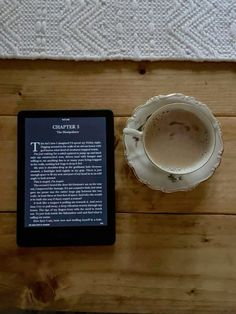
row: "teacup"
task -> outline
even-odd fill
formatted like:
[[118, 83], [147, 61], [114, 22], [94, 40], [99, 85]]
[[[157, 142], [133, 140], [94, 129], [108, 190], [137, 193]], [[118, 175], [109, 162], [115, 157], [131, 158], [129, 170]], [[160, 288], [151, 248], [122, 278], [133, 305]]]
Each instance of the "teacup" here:
[[144, 124], [141, 131], [131, 128], [124, 128], [124, 134], [133, 136], [139, 138], [143, 143], [145, 153], [153, 165], [161, 170], [169, 173], [182, 175], [194, 172], [204, 166], [212, 156], [215, 147], [216, 139], [216, 132], [212, 120], [208, 117], [207, 112], [200, 107], [189, 103], [169, 103], [154, 111]]

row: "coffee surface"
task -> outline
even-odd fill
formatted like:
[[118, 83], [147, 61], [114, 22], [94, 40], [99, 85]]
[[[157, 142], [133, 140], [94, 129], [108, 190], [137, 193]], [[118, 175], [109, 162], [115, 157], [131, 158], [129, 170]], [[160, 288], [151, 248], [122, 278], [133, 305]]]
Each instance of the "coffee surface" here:
[[208, 154], [209, 148], [209, 135], [206, 127], [202, 121], [195, 115], [187, 110], [177, 109], [173, 109], [164, 111], [158, 115], [147, 125], [144, 139], [147, 152], [154, 163], [170, 171], [184, 171], [192, 167], [195, 167]]

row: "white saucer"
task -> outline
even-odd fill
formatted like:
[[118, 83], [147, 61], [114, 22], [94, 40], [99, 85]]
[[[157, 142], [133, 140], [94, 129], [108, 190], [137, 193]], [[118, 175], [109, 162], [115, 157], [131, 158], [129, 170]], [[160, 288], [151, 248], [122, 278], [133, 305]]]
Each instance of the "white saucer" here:
[[164, 95], [156, 96], [147, 101], [144, 105], [138, 107], [127, 121], [126, 127], [141, 130], [146, 121], [153, 112], [164, 105], [172, 103], [190, 103], [200, 107], [200, 109], [206, 113], [213, 124], [216, 132], [216, 144], [212, 156], [204, 166], [192, 173], [181, 175], [170, 174], [159, 169], [152, 164], [145, 153], [142, 141], [131, 135], [123, 134], [124, 145], [125, 149], [125, 156], [129, 165], [132, 169], [138, 180], [155, 190], [160, 190], [164, 192], [187, 191], [192, 189], [202, 182], [211, 177], [220, 163], [223, 150], [223, 144], [221, 136], [221, 132], [219, 123], [208, 108], [207, 106], [201, 103], [192, 97], [186, 96], [182, 94], [172, 94], [168, 95]]

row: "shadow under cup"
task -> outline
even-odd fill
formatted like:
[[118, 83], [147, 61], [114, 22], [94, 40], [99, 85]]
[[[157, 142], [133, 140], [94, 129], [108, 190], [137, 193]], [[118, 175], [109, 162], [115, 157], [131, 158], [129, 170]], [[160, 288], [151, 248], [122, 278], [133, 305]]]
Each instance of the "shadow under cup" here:
[[173, 104], [168, 104], [155, 111], [149, 118], [144, 126], [143, 135], [144, 148], [148, 157], [153, 164], [160, 169], [166, 172], [176, 174], [185, 174], [193, 172], [205, 165], [212, 155], [214, 150], [216, 138], [215, 137], [215, 129], [206, 112], [202, 109], [193, 105], [184, 103], [171, 103]]

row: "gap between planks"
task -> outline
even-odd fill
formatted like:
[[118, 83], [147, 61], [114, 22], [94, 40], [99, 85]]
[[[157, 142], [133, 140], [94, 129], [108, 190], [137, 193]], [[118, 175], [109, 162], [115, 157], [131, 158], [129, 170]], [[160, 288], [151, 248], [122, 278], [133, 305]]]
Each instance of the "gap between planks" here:
[[[187, 212], [153, 212], [141, 211], [137, 212], [127, 211], [116, 211], [116, 215], [124, 214], [127, 215], [157, 215], [162, 216], [160, 215], [173, 216], [236, 216], [236, 213], [223, 213], [219, 212], [217, 213], [207, 212], [201, 213], [203, 212], [193, 212], [195, 213]], [[16, 214], [17, 212], [16, 210], [12, 211], [13, 210], [2, 210], [1, 212], [0, 210], [0, 214]]]

